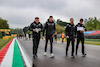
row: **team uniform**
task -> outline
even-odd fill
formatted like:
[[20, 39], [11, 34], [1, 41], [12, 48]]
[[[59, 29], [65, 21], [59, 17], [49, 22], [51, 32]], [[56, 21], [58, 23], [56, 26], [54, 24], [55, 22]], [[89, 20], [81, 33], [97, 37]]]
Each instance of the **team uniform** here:
[[[33, 44], [33, 56], [37, 56], [37, 52], [39, 44], [40, 38], [40, 32], [43, 31], [43, 27], [41, 23], [39, 21], [38, 25], [35, 21], [30, 25], [30, 31], [32, 31]], [[36, 31], [33, 31], [34, 28]], [[39, 31], [40, 28], [41, 31]]]
[[74, 57], [74, 45], [76, 34], [76, 28], [74, 24], [67, 24], [65, 31], [66, 36], [70, 36], [69, 37], [67, 40], [66, 53], [66, 57], [68, 54], [68, 49], [70, 44], [70, 40], [72, 42], [71, 46], [72, 44], [72, 49], [71, 56]]
[[[84, 44], [84, 33], [82, 32], [79, 31], [81, 30], [77, 30], [77, 39], [76, 50], [76, 54], [77, 56], [78, 47], [80, 40], [82, 44], [82, 55], [85, 56], [86, 54], [85, 55]], [[82, 24], [78, 23], [76, 26], [78, 28], [79, 27], [83, 27], [84, 28], [86, 27]], [[86, 32], [86, 29], [85, 30]]]
[[53, 52], [53, 37], [52, 37], [55, 32], [56, 27], [55, 29], [55, 24], [52, 20], [52, 22], [49, 22], [49, 20], [45, 23], [43, 33], [43, 37], [44, 35], [45, 30], [46, 32], [46, 37], [45, 50], [45, 54], [47, 51], [47, 46], [49, 38], [50, 40], [50, 54], [54, 53]]

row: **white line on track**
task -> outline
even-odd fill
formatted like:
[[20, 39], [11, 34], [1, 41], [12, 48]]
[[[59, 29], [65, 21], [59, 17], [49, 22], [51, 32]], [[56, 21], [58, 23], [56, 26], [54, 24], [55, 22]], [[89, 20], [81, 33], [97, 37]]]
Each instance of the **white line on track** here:
[[32, 66], [29, 62], [29, 61], [26, 56], [23, 50], [20, 45], [20, 44], [17, 39], [16, 37], [16, 40], [18, 44], [20, 50], [22, 54], [24, 60], [27, 67], [32, 67]]

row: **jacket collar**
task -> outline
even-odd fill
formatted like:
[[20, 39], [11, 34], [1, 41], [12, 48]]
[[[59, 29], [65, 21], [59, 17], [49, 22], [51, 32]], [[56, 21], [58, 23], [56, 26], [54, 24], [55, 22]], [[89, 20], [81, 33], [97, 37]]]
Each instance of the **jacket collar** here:
[[[35, 21], [33, 23], [37, 24]], [[38, 25], [40, 23], [39, 21]]]

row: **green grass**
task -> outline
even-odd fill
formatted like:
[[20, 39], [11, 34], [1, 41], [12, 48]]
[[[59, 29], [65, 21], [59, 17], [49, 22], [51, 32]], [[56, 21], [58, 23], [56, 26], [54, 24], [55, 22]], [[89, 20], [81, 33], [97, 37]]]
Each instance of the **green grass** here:
[[[100, 39], [85, 39], [85, 44], [97, 45], [100, 45]], [[60, 41], [59, 37], [57, 40]]]
[[100, 41], [85, 41], [85, 44], [89, 44], [96, 45], [100, 45]]
[[0, 38], [0, 50], [12, 39], [4, 40]]

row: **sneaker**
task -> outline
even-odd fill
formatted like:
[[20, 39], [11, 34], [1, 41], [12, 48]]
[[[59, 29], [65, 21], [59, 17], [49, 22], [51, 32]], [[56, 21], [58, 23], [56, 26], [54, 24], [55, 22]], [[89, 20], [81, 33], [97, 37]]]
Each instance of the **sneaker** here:
[[83, 54], [82, 57], [85, 57], [86, 55], [87, 54]]
[[38, 57], [37, 53], [35, 56]]
[[71, 58], [75, 58], [75, 56], [71, 56]]
[[48, 54], [46, 52], [42, 55], [46, 56]]
[[53, 58], [54, 56], [54, 54], [52, 52], [50, 57]]
[[36, 57], [34, 54], [33, 56], [34, 60]]
[[66, 51], [66, 56], [68, 56], [68, 53]]

